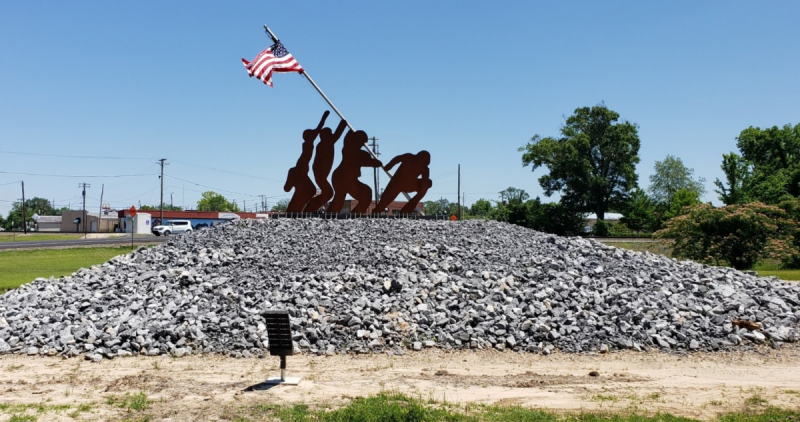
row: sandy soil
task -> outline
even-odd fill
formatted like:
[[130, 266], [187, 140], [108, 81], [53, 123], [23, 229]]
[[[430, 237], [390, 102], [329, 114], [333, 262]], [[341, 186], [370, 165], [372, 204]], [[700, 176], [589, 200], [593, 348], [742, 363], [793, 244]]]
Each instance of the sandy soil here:
[[[84, 360], [6, 355], [0, 357], [0, 404], [45, 404], [53, 409], [39, 414], [39, 420], [141, 420], [147, 415], [153, 420], [189, 421], [208, 420], [235, 420], [239, 415], [258, 421], [248, 410], [258, 405], [303, 403], [313, 406], [340, 406], [352, 398], [387, 391], [398, 391], [427, 400], [530, 406], [558, 411], [609, 410], [665, 411], [682, 416], [709, 419], [722, 412], [742, 410], [746, 406], [772, 405], [800, 409], [800, 346], [786, 346], [779, 350], [767, 349], [747, 352], [677, 355], [628, 352], [591, 355], [556, 354], [549, 356], [490, 351], [446, 352], [432, 349], [400, 356], [376, 355], [350, 355], [326, 357], [303, 355], [289, 357], [287, 375], [303, 377], [299, 385], [270, 387], [260, 383], [268, 377], [279, 375], [279, 359], [275, 357], [238, 359], [217, 356], [167, 357], [133, 357], [93, 363]], [[107, 404], [108, 398], [143, 392], [154, 402], [149, 409], [137, 412]], [[0, 412], [0, 421], [9, 420], [12, 414], [9, 407]], [[88, 409], [74, 414], [79, 404], [89, 404]], [[70, 409], [57, 409], [57, 405], [71, 405]], [[28, 409], [24, 412], [35, 415], [36, 409]]]

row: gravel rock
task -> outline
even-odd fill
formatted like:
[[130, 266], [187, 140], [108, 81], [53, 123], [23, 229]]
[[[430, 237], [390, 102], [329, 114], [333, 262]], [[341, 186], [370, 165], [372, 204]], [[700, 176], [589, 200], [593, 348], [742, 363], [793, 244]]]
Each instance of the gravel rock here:
[[[244, 220], [180, 236], [154, 248], [140, 248], [130, 254], [59, 279], [39, 279], [0, 296], [0, 353], [78, 355], [84, 352], [89, 360], [141, 354], [182, 356], [197, 353], [219, 353], [242, 357], [263, 355], [269, 344], [262, 310], [288, 309], [296, 347], [306, 352], [321, 354], [387, 352], [402, 354], [404, 348], [480, 349], [495, 348], [538, 353], [660, 349], [668, 351], [746, 348], [758, 343], [795, 342], [800, 338], [800, 285], [745, 274], [735, 270], [673, 260], [662, 256], [619, 249], [592, 240], [560, 237], [501, 223], [471, 220], [459, 222], [373, 219], [335, 220], [307, 219], [282, 219], [262, 221]], [[750, 331], [733, 320], [759, 323], [759, 330]]]

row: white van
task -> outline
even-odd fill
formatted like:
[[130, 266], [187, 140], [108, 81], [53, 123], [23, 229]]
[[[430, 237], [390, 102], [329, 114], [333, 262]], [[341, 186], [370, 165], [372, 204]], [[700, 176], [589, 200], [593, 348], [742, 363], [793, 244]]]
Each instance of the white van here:
[[176, 234], [181, 233], [192, 232], [193, 228], [189, 220], [173, 220], [165, 223], [165, 224], [156, 226], [152, 228], [152, 233], [158, 236], [162, 235], [167, 236], [171, 234]]

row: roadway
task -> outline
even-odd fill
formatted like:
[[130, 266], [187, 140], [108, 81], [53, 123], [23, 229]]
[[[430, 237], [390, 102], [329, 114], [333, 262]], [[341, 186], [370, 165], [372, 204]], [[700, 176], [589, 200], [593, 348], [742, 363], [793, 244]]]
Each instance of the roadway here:
[[[114, 237], [112, 238], [78, 239], [64, 240], [53, 240], [4, 242], [0, 242], [0, 250], [28, 249], [62, 248], [83, 247], [114, 246], [131, 245], [131, 237]], [[134, 237], [133, 244], [147, 244], [162, 243], [171, 238], [170, 236], [147, 236], [143, 237]]]

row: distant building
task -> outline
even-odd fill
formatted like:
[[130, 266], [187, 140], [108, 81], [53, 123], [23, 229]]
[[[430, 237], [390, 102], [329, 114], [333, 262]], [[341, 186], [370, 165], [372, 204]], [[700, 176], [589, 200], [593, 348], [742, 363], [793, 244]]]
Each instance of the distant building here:
[[104, 232], [106, 233], [115, 232], [118, 227], [118, 219], [116, 214], [112, 213], [100, 215], [99, 214], [81, 210], [64, 210], [62, 214], [59, 228], [61, 232], [85, 233], [93, 233]]
[[[207, 227], [237, 219], [263, 219], [268, 218], [268, 214], [244, 212], [192, 211], [171, 211], [163, 210], [163, 222], [174, 220], [189, 220], [195, 230]], [[127, 232], [126, 223], [129, 219], [130, 211], [128, 210], [117, 211], [116, 217], [122, 230]], [[160, 216], [161, 212], [157, 210], [148, 210], [147, 213], [151, 215], [150, 230], [155, 226], [161, 224]], [[137, 217], [141, 213], [137, 212]], [[141, 232], [137, 230], [137, 233]]]
[[59, 232], [62, 220], [62, 216], [39, 216], [36, 222], [36, 231], [41, 232]]

